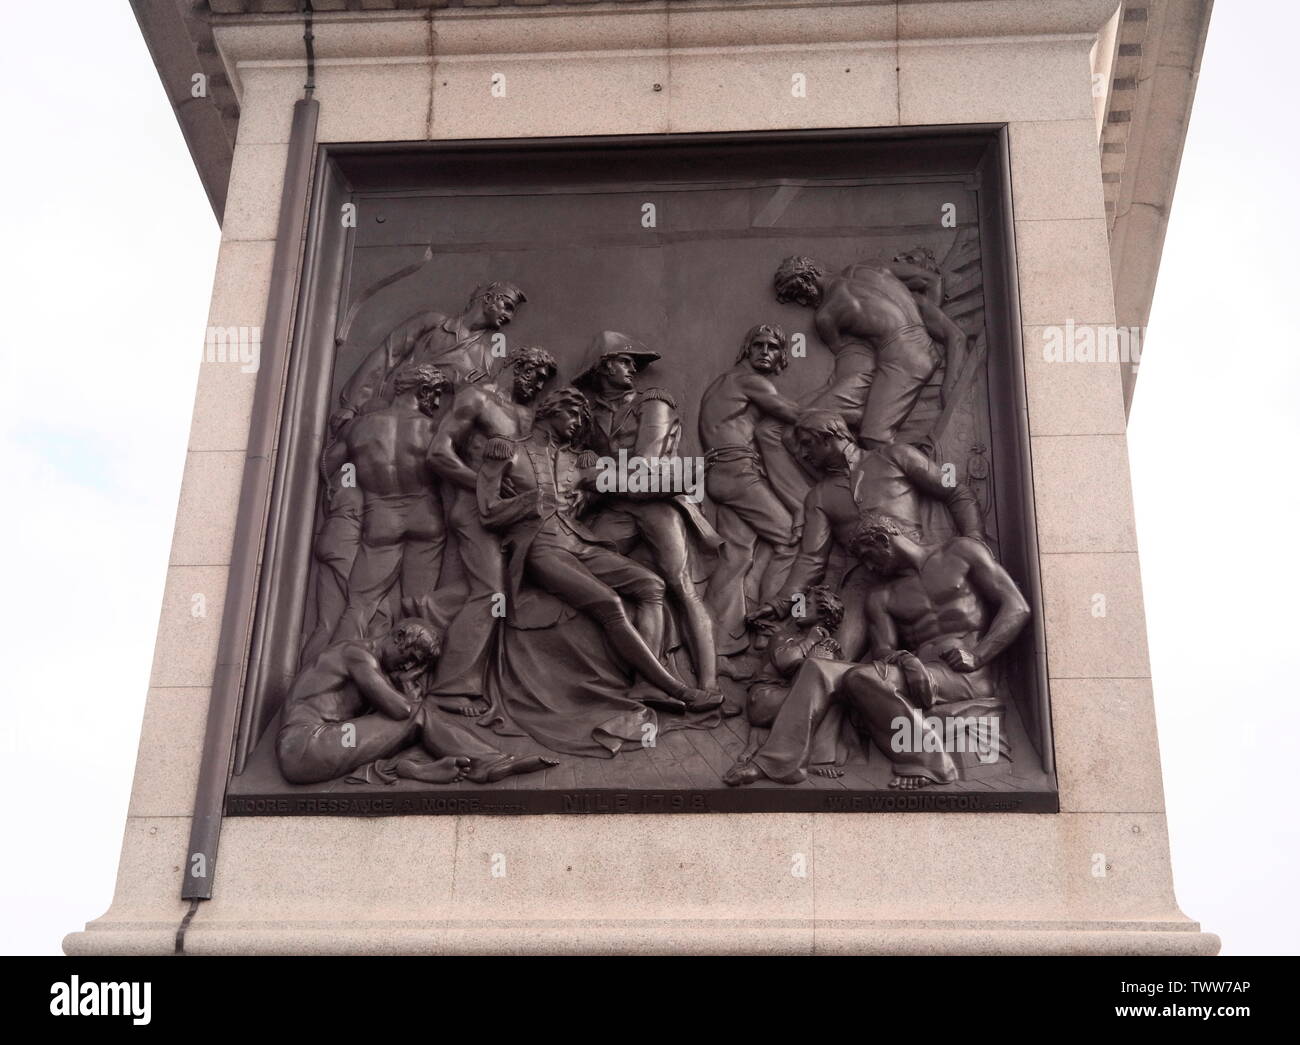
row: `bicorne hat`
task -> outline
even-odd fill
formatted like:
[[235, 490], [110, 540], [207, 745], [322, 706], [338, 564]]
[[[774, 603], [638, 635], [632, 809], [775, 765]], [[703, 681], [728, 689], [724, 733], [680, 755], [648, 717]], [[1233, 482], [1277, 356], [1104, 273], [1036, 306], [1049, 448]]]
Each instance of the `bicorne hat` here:
[[589, 381], [593, 373], [604, 359], [613, 355], [626, 355], [631, 357], [638, 372], [661, 357], [659, 353], [649, 350], [642, 343], [628, 335], [612, 331], [602, 331], [593, 338], [580, 369], [571, 382], [576, 385]]

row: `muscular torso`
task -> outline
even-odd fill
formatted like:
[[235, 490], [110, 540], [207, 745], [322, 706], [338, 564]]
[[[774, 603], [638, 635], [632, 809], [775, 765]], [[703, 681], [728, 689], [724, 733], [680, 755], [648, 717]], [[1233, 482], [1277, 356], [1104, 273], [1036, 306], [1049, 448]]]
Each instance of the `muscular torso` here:
[[[531, 426], [532, 411], [526, 406], [516, 403], [494, 389], [468, 387], [457, 394], [456, 410], [465, 405], [472, 414], [472, 423], [466, 426], [456, 444], [460, 457], [475, 470], [482, 465], [485, 444], [493, 437], [515, 439], [526, 435]], [[469, 397], [465, 404], [460, 403], [461, 396]]]
[[753, 444], [756, 423], [764, 416], [751, 398], [751, 389], [760, 386], [766, 391], [775, 393], [775, 385], [747, 367], [735, 367], [722, 375], [711, 384], [701, 398], [699, 418], [700, 439], [706, 451], [728, 446], [749, 446]]
[[895, 445], [882, 450], [865, 452], [857, 458], [849, 473], [831, 476], [816, 484], [805, 502], [805, 525], [799, 553], [788, 577], [783, 598], [823, 579], [834, 543], [846, 549], [865, 511], [889, 514], [907, 528], [924, 532], [922, 496], [946, 501], [962, 534], [980, 535], [979, 514], [970, 493], [964, 486], [946, 487], [941, 474], [930, 461], [913, 448]]
[[417, 493], [431, 489], [431, 480], [426, 461], [427, 451], [435, 430], [435, 422], [420, 411], [390, 408], [359, 416], [349, 429], [347, 435], [349, 458], [356, 466], [358, 483], [366, 493], [386, 496]]
[[923, 660], [955, 645], [975, 646], [988, 623], [988, 610], [967, 579], [969, 564], [965, 557], [948, 550], [934, 552], [923, 564], [919, 574], [911, 574], [891, 582], [888, 591], [887, 610], [898, 626], [901, 647], [911, 650]]
[[918, 305], [905, 284], [889, 271], [867, 265], [856, 265], [851, 270], [851, 275], [830, 278], [827, 282], [823, 299], [817, 311], [815, 321], [819, 335], [833, 352], [851, 344], [865, 344], [873, 347], [880, 341], [887, 340], [903, 327], [923, 323]]

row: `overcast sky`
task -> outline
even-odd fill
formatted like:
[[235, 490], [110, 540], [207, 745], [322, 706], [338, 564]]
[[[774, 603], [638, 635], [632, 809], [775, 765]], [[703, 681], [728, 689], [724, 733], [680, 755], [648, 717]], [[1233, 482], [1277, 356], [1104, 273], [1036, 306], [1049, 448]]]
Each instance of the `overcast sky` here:
[[[56, 954], [62, 936], [104, 912], [111, 899], [184, 459], [219, 232], [127, 3], [83, 0], [74, 4], [22, 5], [5, 17], [10, 44], [0, 74], [10, 147], [0, 171], [7, 247], [0, 255], [5, 318], [0, 359], [0, 461], [8, 494], [0, 534], [9, 555], [0, 605], [7, 692], [0, 739], [7, 858], [0, 865], [0, 951]], [[1224, 953], [1297, 953], [1300, 925], [1293, 892], [1300, 877], [1295, 765], [1300, 761], [1300, 686], [1297, 682], [1300, 557], [1288, 542], [1297, 531], [1298, 341], [1292, 313], [1299, 291], [1295, 53], [1300, 18], [1291, 0], [1223, 0], [1216, 7], [1171, 221], [1130, 427], [1132, 471], [1176, 885], [1181, 908], [1224, 939]]]

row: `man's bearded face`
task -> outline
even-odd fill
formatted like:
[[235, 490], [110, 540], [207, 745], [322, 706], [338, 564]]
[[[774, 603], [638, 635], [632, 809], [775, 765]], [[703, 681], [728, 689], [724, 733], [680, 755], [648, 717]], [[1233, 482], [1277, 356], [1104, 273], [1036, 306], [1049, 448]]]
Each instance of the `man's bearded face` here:
[[799, 273], [789, 276], [783, 285], [782, 292], [784, 297], [804, 307], [817, 307], [820, 303], [822, 296], [822, 292], [815, 277], [810, 273]]
[[533, 362], [519, 362], [514, 369], [514, 391], [516, 400], [522, 403], [527, 403], [534, 399], [540, 391], [548, 376], [545, 368]]
[[421, 412], [430, 417], [434, 416], [438, 410], [443, 390], [442, 386], [429, 384], [420, 386], [417, 390], [417, 404]]
[[904, 561], [895, 544], [893, 536], [882, 530], [877, 530], [858, 539], [857, 549], [859, 557], [870, 569], [883, 576], [894, 576], [901, 572]]

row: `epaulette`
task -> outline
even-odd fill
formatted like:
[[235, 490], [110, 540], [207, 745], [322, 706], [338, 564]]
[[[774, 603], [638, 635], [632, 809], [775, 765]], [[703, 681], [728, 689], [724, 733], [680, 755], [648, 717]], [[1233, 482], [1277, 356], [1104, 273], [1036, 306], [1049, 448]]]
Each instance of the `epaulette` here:
[[484, 450], [485, 458], [500, 461], [510, 460], [514, 455], [515, 447], [513, 441], [500, 437], [493, 437], [487, 443]]
[[589, 469], [593, 468], [597, 465], [599, 458], [595, 451], [589, 449], [579, 452], [577, 459], [577, 466], [581, 469]]
[[644, 390], [641, 394], [641, 401], [656, 400], [664, 402], [671, 408], [677, 410], [677, 405], [675, 399], [667, 389], [657, 387]]

